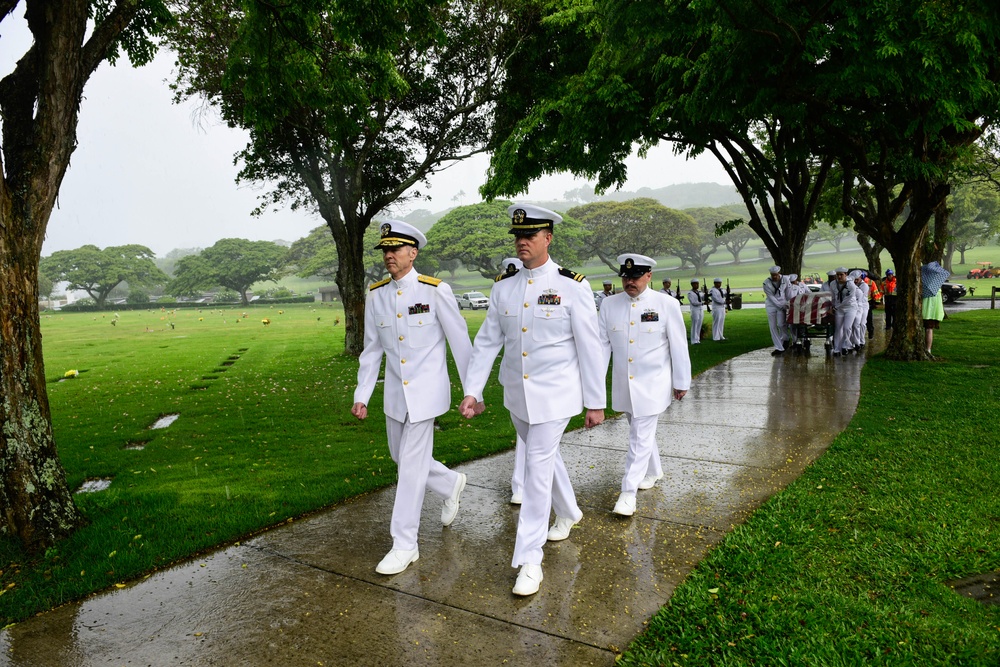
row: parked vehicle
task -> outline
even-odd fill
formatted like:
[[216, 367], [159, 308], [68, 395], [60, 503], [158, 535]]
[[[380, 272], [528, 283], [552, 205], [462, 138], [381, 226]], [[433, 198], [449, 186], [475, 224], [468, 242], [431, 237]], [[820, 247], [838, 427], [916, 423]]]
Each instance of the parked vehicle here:
[[468, 308], [473, 310], [480, 309], [487, 309], [489, 301], [487, 296], [480, 292], [466, 292], [455, 296], [460, 310]]
[[942, 298], [945, 303], [953, 303], [958, 299], [967, 294], [967, 291], [963, 284], [946, 282], [942, 285], [941, 290]]

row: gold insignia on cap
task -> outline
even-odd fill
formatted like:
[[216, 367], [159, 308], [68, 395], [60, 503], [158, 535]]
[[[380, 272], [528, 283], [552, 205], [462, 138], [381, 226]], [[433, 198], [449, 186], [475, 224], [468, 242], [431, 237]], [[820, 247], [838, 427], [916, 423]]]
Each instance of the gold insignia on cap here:
[[634, 266], [634, 262], [631, 258], [627, 258], [625, 264], [626, 269], [627, 269], [631, 270]]
[[390, 223], [383, 223], [380, 228], [380, 234], [383, 238], [387, 236], [392, 232]]
[[512, 223], [515, 225], [519, 225], [523, 224], [527, 216], [525, 209], [515, 209], [512, 215]]

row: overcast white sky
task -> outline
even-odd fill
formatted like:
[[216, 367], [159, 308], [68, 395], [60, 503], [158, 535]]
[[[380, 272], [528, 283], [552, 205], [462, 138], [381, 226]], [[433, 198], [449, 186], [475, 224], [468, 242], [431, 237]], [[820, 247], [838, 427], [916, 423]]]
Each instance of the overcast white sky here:
[[[101, 247], [136, 243], [146, 245], [161, 257], [174, 248], [209, 247], [222, 238], [295, 241], [323, 222], [307, 213], [285, 210], [256, 217], [249, 215], [257, 203], [257, 190], [235, 184], [234, 154], [245, 145], [245, 133], [227, 128], [215, 119], [199, 119], [196, 104], [174, 105], [167, 85], [173, 62], [172, 53], [162, 52], [151, 65], [134, 70], [123, 57], [116, 68], [103, 63], [85, 88], [78, 131], [78, 144], [48, 227], [42, 255], [91, 244]], [[706, 156], [690, 162], [673, 155], [668, 147], [659, 147], [646, 160], [630, 159], [627, 190], [697, 182], [730, 183], [716, 159]], [[464, 190], [464, 204], [477, 202], [488, 159], [481, 155], [431, 178], [430, 201], [412, 201], [407, 207], [440, 211], [455, 205], [454, 197]], [[29, 45], [30, 36], [21, 18], [9, 17], [0, 24], [0, 77], [5, 76]], [[548, 177], [534, 184], [524, 201], [559, 199], [564, 192], [584, 184], [568, 175]]]

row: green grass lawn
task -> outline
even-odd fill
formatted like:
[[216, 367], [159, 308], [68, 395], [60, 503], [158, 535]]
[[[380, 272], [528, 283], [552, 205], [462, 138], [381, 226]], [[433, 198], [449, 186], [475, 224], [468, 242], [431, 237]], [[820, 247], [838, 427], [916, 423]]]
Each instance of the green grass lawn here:
[[934, 352], [944, 360], [934, 363], [892, 363], [876, 357], [864, 367], [859, 408], [851, 424], [804, 474], [735, 529], [689, 576], [620, 661], [621, 665], [1000, 665], [1000, 606], [987, 606], [954, 593], [944, 582], [1000, 569], [1000, 460], [997, 455], [997, 427], [1000, 413], [1000, 320], [995, 311], [976, 311], [948, 318], [935, 338]]
[[[342, 313], [331, 305], [295, 305], [283, 307], [123, 311], [113, 327], [114, 314], [43, 314], [43, 344], [56, 444], [72, 490], [97, 477], [113, 480], [108, 491], [74, 496], [88, 524], [45, 554], [27, 555], [10, 538], [0, 538], [0, 627], [40, 611], [146, 574], [176, 561], [394, 482], [396, 471], [385, 442], [381, 389], [376, 389], [370, 404], [371, 417], [362, 423], [350, 415], [358, 361], [343, 355]], [[450, 465], [513, 447], [514, 434], [497, 381], [486, 385], [487, 413], [469, 422], [453, 410], [438, 418], [434, 456]], [[692, 361], [696, 373], [722, 360], [769, 344], [763, 311], [733, 311], [727, 319], [727, 342], [697, 346]], [[175, 413], [180, 417], [166, 429], [149, 430], [157, 418]], [[464, 312], [472, 333], [478, 330], [486, 312]], [[62, 379], [69, 370], [80, 371], [76, 379]], [[454, 405], [460, 401], [460, 387], [455, 387]], [[582, 427], [581, 416], [570, 427]]]

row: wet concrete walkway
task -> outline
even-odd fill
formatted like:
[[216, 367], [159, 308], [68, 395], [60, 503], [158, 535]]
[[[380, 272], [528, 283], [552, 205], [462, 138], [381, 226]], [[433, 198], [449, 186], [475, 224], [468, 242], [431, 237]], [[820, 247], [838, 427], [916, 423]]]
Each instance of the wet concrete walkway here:
[[662, 417], [657, 432], [666, 475], [654, 489], [639, 492], [636, 516], [626, 519], [610, 513], [618, 495], [627, 445], [627, 425], [623, 419], [565, 435], [562, 450], [585, 517], [568, 540], [545, 546], [544, 579], [538, 595], [519, 599], [510, 593], [517, 573], [510, 566], [518, 509], [508, 504], [513, 452], [461, 465], [469, 480], [456, 522], [442, 530], [438, 501], [425, 501], [420, 537], [420, 559], [399, 576], [383, 577], [373, 568], [392, 544], [387, 532], [394, 488], [370, 494], [107, 593], [48, 612], [0, 633], [0, 666], [23, 667], [114, 665], [527, 665], [611, 665], [699, 560], [737, 523], [803, 471], [849, 422], [857, 406], [862, 358], [827, 359], [820, 355], [771, 357], [766, 349], [743, 355], [698, 376], [684, 402], [674, 403]]

